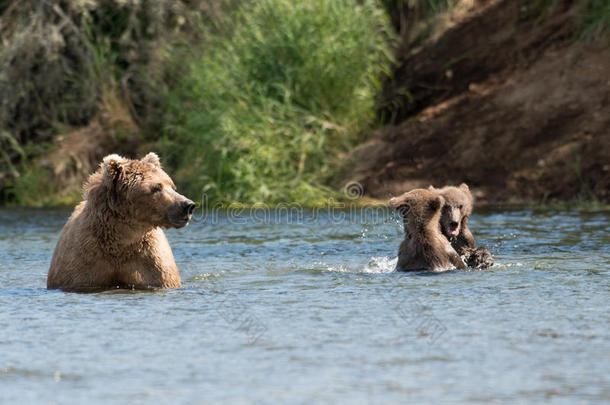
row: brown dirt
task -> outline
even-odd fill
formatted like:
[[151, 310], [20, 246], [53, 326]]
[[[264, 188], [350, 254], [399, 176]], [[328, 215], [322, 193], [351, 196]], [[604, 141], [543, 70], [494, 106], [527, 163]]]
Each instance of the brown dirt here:
[[596, 198], [607, 202], [610, 198], [610, 49], [599, 44], [575, 42], [574, 7], [559, 7], [541, 23], [535, 23], [524, 16], [518, 1], [507, 0], [486, 2], [471, 9], [469, 17], [448, 30], [433, 43], [398, 62], [392, 82], [385, 86], [383, 116], [387, 117], [387, 126], [355, 150], [352, 157], [356, 163], [350, 174], [351, 179], [360, 181], [369, 195], [378, 198], [385, 198], [421, 186], [468, 183], [480, 203], [515, 203]]

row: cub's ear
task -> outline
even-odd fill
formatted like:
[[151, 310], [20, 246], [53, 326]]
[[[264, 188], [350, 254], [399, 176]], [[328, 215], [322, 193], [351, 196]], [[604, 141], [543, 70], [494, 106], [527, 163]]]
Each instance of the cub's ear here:
[[151, 164], [152, 165], [158, 168], [161, 168], [161, 165], [160, 160], [157, 154], [153, 152], [151, 152], [141, 159], [142, 162]]
[[436, 190], [434, 186], [430, 185], [428, 188], [429, 191], [434, 191]]
[[474, 200], [472, 195], [467, 184], [465, 183], [461, 183], [463, 184], [460, 184], [459, 188], [466, 196], [468, 200], [468, 205], [471, 207], [466, 210], [466, 215], [469, 215], [472, 209], [472, 205]]
[[405, 205], [406, 205], [406, 199], [404, 195], [402, 195], [400, 196], [391, 198], [388, 203], [391, 208], [398, 209], [400, 206]]
[[428, 208], [432, 211], [438, 211], [445, 203], [445, 201], [443, 197], [439, 195], [429, 201], [428, 206]]
[[400, 196], [396, 197], [395, 197], [389, 200], [389, 206], [399, 212], [403, 217], [406, 216], [410, 208], [409, 205], [409, 199], [407, 195], [407, 193], [404, 194]]
[[103, 158], [101, 165], [103, 171], [105, 176], [113, 180], [118, 178], [122, 172], [122, 165], [126, 160], [126, 159], [116, 154], [112, 154]]

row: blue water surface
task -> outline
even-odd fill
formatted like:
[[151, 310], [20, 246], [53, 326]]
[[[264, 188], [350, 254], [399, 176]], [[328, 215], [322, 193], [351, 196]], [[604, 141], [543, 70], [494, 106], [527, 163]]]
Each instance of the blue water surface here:
[[437, 274], [392, 272], [402, 233], [400, 221], [386, 209], [357, 209], [345, 211], [259, 211], [240, 210], [198, 213], [188, 228], [166, 231], [181, 273], [183, 289], [151, 292], [120, 291], [86, 294], [46, 291], [46, 274], [58, 235], [70, 212], [63, 210], [0, 210], [0, 403], [28, 403], [155, 403], [248, 404], [271, 403], [312, 404], [477, 404], [606, 404], [610, 403], [610, 213], [503, 211], [475, 213], [469, 223], [478, 243], [494, 252], [497, 265], [486, 271], [453, 271]]

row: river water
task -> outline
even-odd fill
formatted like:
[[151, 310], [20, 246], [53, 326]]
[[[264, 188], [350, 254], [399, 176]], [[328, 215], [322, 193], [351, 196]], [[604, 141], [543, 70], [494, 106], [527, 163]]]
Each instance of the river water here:
[[610, 213], [503, 211], [474, 213], [469, 223], [478, 244], [489, 248], [495, 254], [496, 266], [485, 271], [452, 271], [438, 274], [393, 272], [396, 252], [402, 237], [400, 220], [390, 212], [380, 209], [343, 211], [230, 211], [199, 213], [187, 228], [167, 231], [184, 285], [180, 290], [150, 292], [116, 291], [88, 295], [46, 290], [46, 275], [55, 243], [70, 212], [63, 210], [0, 210], [0, 403], [163, 403], [242, 404], [257, 403], [326, 404], [382, 403], [387, 404], [493, 403], [610, 404]]

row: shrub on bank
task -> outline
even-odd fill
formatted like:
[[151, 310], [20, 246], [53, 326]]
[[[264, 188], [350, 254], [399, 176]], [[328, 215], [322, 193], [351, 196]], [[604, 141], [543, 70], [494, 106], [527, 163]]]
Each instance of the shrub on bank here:
[[337, 172], [340, 160], [361, 137], [373, 118], [374, 101], [381, 74], [388, 71], [391, 55], [389, 44], [390, 31], [387, 16], [376, 2], [348, 0], [265, 0], [243, 4], [230, 24], [230, 34], [209, 41], [202, 55], [190, 61], [188, 74], [169, 95], [165, 133], [162, 143], [164, 155], [177, 170], [174, 174], [188, 194], [194, 196], [204, 192], [211, 201], [266, 202], [297, 201], [308, 204], [319, 204], [329, 195], [328, 180]]
[[119, 100], [125, 111], [140, 127], [155, 124], [162, 101], [173, 79], [166, 71], [172, 45], [179, 41], [201, 39], [203, 27], [211, 27], [235, 0], [35, 0], [7, 0], [0, 2], [0, 149], [0, 202], [33, 204], [29, 195], [52, 194], [62, 191], [62, 183], [53, 184], [54, 173], [40, 167], [37, 160], [53, 152], [57, 135], [88, 126], [106, 112], [105, 103], [109, 98]]

